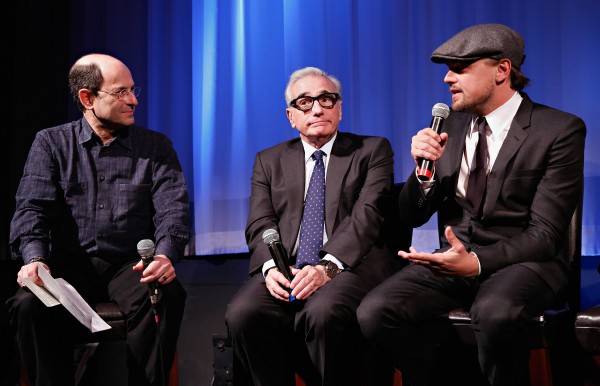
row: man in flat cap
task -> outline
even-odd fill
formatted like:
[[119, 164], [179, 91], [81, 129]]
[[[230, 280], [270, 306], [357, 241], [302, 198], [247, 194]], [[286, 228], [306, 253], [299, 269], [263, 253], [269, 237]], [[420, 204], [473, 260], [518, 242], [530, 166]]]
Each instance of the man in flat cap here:
[[412, 263], [381, 284], [365, 297], [357, 311], [362, 332], [402, 371], [404, 386], [440, 384], [432, 375], [437, 351], [447, 331], [431, 328], [436, 317], [458, 307], [469, 308], [477, 342], [480, 368], [491, 385], [528, 386], [528, 352], [525, 338], [531, 318], [564, 301], [568, 267], [561, 251], [570, 220], [582, 194], [584, 142], [587, 128], [581, 118], [533, 102], [522, 90], [530, 81], [520, 71], [525, 57], [522, 37], [512, 29], [498, 24], [483, 24], [464, 29], [438, 48], [430, 56], [433, 62], [446, 64], [449, 69], [443, 81], [450, 86], [452, 109], [440, 135], [430, 128], [421, 129], [413, 138], [410, 151], [415, 160], [424, 159], [436, 162], [432, 178], [418, 178], [419, 169], [408, 178], [399, 199], [401, 215], [415, 227], [424, 224], [437, 212], [440, 232], [440, 248], [433, 253], [420, 253], [413, 247], [397, 254]]

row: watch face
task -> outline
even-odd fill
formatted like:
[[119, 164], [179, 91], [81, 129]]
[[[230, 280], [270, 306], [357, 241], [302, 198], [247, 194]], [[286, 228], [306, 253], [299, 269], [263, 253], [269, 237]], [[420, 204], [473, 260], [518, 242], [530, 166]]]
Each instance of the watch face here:
[[325, 272], [329, 278], [333, 278], [338, 275], [341, 271], [337, 265], [331, 261], [327, 260], [322, 260], [316, 264], [321, 265], [325, 268]]
[[330, 261], [328, 261], [325, 267], [326, 267], [326, 271], [327, 275], [331, 278], [335, 277], [339, 273], [339, 269], [336, 264]]

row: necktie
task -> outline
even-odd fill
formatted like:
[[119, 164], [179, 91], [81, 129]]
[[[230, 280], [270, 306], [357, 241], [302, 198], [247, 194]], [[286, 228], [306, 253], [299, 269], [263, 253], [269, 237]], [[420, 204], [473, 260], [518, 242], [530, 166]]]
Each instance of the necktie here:
[[470, 202], [476, 214], [480, 214], [482, 206], [483, 198], [485, 194], [487, 176], [488, 162], [488, 157], [489, 159], [486, 135], [486, 121], [484, 117], [478, 117], [476, 123], [479, 138], [470, 171], [466, 195], [467, 200]]
[[323, 231], [325, 211], [325, 171], [323, 159], [324, 152], [318, 150], [313, 153], [312, 157], [315, 161], [314, 169], [309, 184], [306, 196], [300, 234], [299, 245], [297, 256], [296, 267], [300, 268], [306, 264], [315, 265], [320, 259], [319, 252], [323, 244]]

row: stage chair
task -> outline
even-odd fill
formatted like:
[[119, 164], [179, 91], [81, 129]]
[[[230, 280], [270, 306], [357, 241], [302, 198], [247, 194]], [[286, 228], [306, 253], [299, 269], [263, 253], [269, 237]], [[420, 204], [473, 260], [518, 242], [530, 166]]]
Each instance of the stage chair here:
[[[575, 324], [575, 334], [578, 343], [583, 352], [582, 364], [583, 368], [584, 386], [596, 386], [600, 385], [600, 305], [595, 306], [582, 311], [577, 314]], [[600, 264], [598, 270], [600, 273]]]
[[[95, 310], [98, 315], [111, 326], [111, 329], [95, 333], [89, 333], [82, 342], [83, 347], [80, 357], [86, 360], [93, 354], [97, 346], [94, 344], [107, 342], [122, 341], [126, 340], [126, 321], [125, 317], [120, 311], [115, 302], [104, 302], [96, 304]], [[167, 386], [178, 386], [178, 359], [176, 353], [171, 367]], [[21, 363], [20, 382], [20, 386], [32, 386], [27, 376], [23, 363]], [[76, 379], [82, 376], [85, 368], [85, 363], [79, 365], [75, 372]]]

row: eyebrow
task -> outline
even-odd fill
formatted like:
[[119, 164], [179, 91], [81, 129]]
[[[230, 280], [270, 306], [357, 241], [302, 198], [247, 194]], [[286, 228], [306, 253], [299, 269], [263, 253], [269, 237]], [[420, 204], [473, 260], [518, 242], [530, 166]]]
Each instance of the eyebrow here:
[[118, 92], [124, 90], [133, 90], [135, 87], [135, 85], [131, 87], [122, 86], [118, 86], [114, 87], [112, 92]]
[[[318, 92], [316, 96], [318, 96], [329, 93], [335, 93], [335, 91], [331, 91], [324, 89], [319, 92]], [[300, 98], [303, 97], [308, 96], [309, 92], [303, 92], [295, 98], [294, 99]]]

